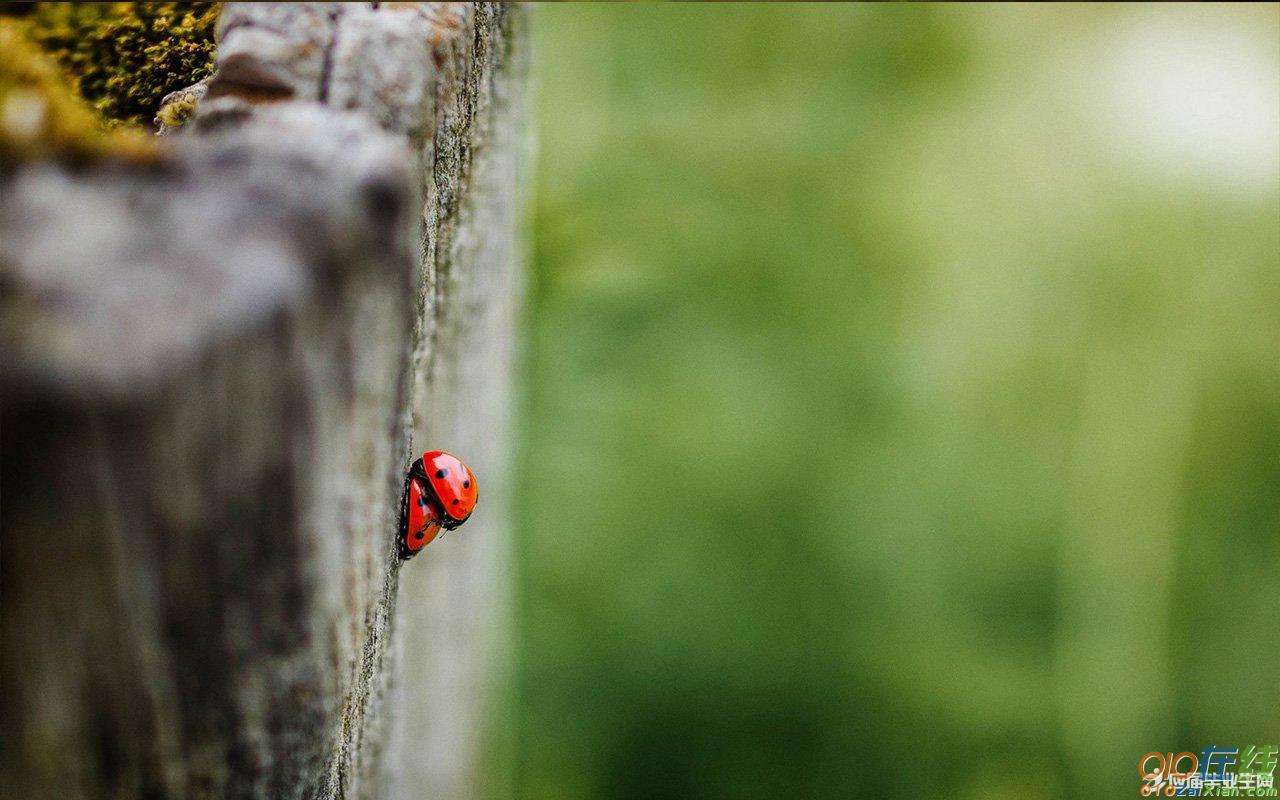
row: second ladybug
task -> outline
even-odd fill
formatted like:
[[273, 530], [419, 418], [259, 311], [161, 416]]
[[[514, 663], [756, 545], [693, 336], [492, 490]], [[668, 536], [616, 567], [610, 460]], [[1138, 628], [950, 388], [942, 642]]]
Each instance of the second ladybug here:
[[429, 451], [411, 465], [406, 479], [399, 534], [399, 547], [401, 558], [408, 559], [424, 548], [443, 530], [454, 530], [468, 519], [474, 509], [478, 497], [476, 481], [473, 473], [460, 459], [444, 451]]

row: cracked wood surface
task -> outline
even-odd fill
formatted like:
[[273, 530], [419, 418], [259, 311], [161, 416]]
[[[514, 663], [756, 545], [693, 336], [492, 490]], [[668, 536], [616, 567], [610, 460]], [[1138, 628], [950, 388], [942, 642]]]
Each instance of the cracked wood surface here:
[[[149, 171], [30, 164], [0, 172], [0, 377], [3, 381], [1, 544], [0, 792], [6, 797], [466, 797], [483, 788], [484, 719], [501, 673], [507, 590], [505, 489], [513, 328], [517, 299], [517, 166], [525, 58], [518, 9], [494, 5], [226, 4], [220, 21], [219, 64], [192, 124], [167, 137], [166, 163]], [[401, 570], [393, 538], [403, 471], [418, 451], [438, 446], [460, 453], [476, 470], [485, 495], [472, 520]]]

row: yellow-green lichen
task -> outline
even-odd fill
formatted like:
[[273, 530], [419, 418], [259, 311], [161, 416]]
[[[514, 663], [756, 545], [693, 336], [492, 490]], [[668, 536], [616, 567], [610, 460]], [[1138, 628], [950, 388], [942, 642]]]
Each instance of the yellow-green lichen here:
[[214, 31], [218, 14], [217, 3], [28, 3], [19, 19], [27, 35], [59, 64], [75, 91], [96, 108], [108, 127], [127, 125], [150, 126], [165, 96], [203, 79], [213, 72], [215, 47]]
[[158, 133], [165, 134], [179, 128], [193, 117], [203, 93], [204, 84], [198, 84], [196, 87], [179, 91], [165, 97], [155, 117], [154, 121], [158, 128]]
[[115, 158], [133, 162], [154, 160], [159, 152], [154, 138], [143, 131], [130, 129], [105, 131], [93, 109], [73, 93], [60, 71], [23, 34], [17, 21], [0, 17], [0, 164], [44, 158], [76, 161]]

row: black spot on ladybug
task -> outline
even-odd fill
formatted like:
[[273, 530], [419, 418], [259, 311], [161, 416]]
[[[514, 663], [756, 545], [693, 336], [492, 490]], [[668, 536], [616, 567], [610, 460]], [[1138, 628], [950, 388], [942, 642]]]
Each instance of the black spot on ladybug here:
[[420, 530], [420, 531], [416, 532], [414, 538], [420, 540], [420, 539], [424, 538], [424, 532]]
[[464, 480], [462, 486], [463, 484], [463, 488], [470, 488], [470, 481], [468, 480]]
[[439, 469], [436, 473], [435, 477], [438, 479], [443, 479], [448, 474], [446, 469]]
[[452, 505], [456, 505], [459, 504], [460, 500], [456, 498], [452, 500]]

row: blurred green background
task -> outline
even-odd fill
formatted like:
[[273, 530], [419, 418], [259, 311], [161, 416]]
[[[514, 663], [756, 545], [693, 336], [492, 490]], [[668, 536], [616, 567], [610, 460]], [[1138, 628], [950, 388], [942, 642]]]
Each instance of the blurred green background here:
[[533, 8], [536, 156], [519, 514], [514, 779], [518, 798], [1136, 797], [1142, 753], [1280, 741], [1280, 7], [568, 6]]

